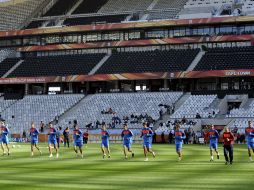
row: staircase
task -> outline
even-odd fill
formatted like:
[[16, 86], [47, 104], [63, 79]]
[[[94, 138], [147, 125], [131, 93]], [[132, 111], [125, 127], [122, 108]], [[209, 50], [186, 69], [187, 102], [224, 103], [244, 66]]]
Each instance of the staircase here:
[[107, 54], [94, 68], [90, 71], [88, 75], [94, 75], [101, 66], [108, 60], [111, 55], [112, 54]]
[[62, 115], [59, 116], [59, 123], [60, 123], [66, 118], [72, 116], [74, 112], [82, 106], [83, 106], [82, 102], [86, 101], [88, 98], [92, 96], [93, 95], [89, 95], [85, 96], [81, 99], [73, 106], [69, 109], [65, 111]]
[[190, 65], [187, 70], [188, 71], [193, 71], [194, 69], [197, 65], [205, 53], [204, 51], [200, 51]]
[[[67, 12], [66, 16], [68, 16], [72, 14], [80, 5], [82, 3], [83, 3], [84, 0], [80, 0]], [[56, 25], [57, 26], [62, 26], [64, 22], [64, 19], [60, 19]]]
[[1, 77], [3, 78], [7, 78], [9, 74], [10, 74], [24, 62], [24, 60], [21, 60], [19, 61], [8, 71]]
[[[186, 100], [190, 97], [191, 93], [186, 93], [184, 94], [183, 94], [175, 104], [175, 107], [174, 111], [176, 111]], [[165, 114], [164, 113], [163, 118], [162, 120], [157, 120], [154, 125], [154, 129], [157, 129], [158, 128], [160, 123], [164, 123], [171, 119], [172, 119], [171, 116], [173, 114], [167, 115], [169, 114]]]

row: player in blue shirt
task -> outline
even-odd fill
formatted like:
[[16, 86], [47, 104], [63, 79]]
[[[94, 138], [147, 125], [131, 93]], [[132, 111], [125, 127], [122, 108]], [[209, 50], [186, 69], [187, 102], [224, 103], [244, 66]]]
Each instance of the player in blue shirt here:
[[30, 130], [31, 144], [31, 156], [35, 155], [34, 154], [34, 148], [36, 148], [40, 153], [41, 156], [42, 154], [42, 153], [39, 148], [38, 145], [38, 141], [39, 141], [38, 139], [39, 133], [35, 126], [34, 122], [32, 122]]
[[83, 143], [83, 134], [81, 130], [80, 130], [76, 120], [74, 120], [74, 125], [73, 136], [74, 146], [74, 150], [76, 154], [77, 158], [78, 156], [78, 152], [77, 148], [79, 148], [79, 152], [80, 152], [82, 159], [83, 157], [83, 149], [82, 151]]
[[252, 162], [253, 160], [252, 161], [252, 156], [251, 152], [254, 152], [254, 128], [252, 126], [252, 122], [250, 121], [248, 121], [248, 126], [245, 130], [246, 137], [247, 141], [248, 152], [250, 161]]
[[5, 120], [1, 119], [0, 124], [1, 140], [1, 147], [3, 151], [3, 155], [5, 155], [6, 153], [4, 147], [5, 144], [7, 150], [7, 155], [10, 155], [10, 150], [8, 144], [9, 144], [8, 133], [9, 135], [9, 130], [7, 126], [6, 125]]
[[178, 123], [176, 126], [176, 129], [174, 133], [175, 138], [176, 152], [177, 152], [179, 161], [183, 160], [182, 159], [182, 149], [183, 141], [186, 137], [185, 133], [183, 132], [185, 131], [180, 130], [180, 126]]
[[57, 144], [56, 134], [57, 136], [57, 130], [54, 128], [52, 123], [50, 123], [49, 126], [48, 141], [49, 150], [50, 156], [49, 156], [50, 158], [53, 157], [52, 151], [53, 147], [56, 151], [56, 158], [60, 157], [59, 156]]
[[127, 152], [129, 152], [133, 155], [131, 156], [134, 157], [134, 154], [132, 150], [131, 151], [131, 147], [133, 140], [134, 135], [133, 133], [129, 128], [128, 130], [128, 125], [126, 124], [122, 125], [124, 126], [124, 130], [122, 131], [121, 136], [123, 139], [123, 147], [124, 151], [125, 159], [127, 159]]
[[148, 152], [152, 154], [153, 156], [154, 157], [155, 157], [155, 153], [152, 150], [152, 146], [153, 134], [154, 134], [152, 130], [147, 126], [147, 123], [143, 123], [143, 128], [141, 132], [141, 138], [143, 138], [143, 147], [144, 151], [145, 161], [148, 161], [148, 157], [147, 156]]
[[105, 158], [106, 154], [107, 151], [108, 157], [108, 158], [112, 157], [110, 156], [109, 141], [110, 136], [106, 128], [106, 124], [105, 123], [102, 127], [101, 134], [102, 141], [101, 145], [101, 149], [103, 154], [103, 158]]
[[208, 130], [208, 134], [210, 145], [209, 144], [210, 150], [210, 157], [211, 155], [210, 161], [213, 161], [213, 148], [214, 150], [215, 151], [217, 155], [217, 159], [219, 159], [218, 144], [219, 134], [217, 130], [216, 131], [213, 125], [211, 125], [211, 127], [209, 131]]

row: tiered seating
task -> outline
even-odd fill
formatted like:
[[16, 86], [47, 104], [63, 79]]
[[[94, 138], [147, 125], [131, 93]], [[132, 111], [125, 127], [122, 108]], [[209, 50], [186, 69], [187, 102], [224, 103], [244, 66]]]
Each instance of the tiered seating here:
[[60, 56], [38, 57], [32, 57], [26, 58], [24, 62], [15, 70], [8, 76], [10, 77], [34, 76], [65, 76], [69, 75], [88, 74], [99, 62], [105, 55], [106, 54], [85, 54], [83, 55], [72, 55]]
[[79, 0], [58, 0], [51, 8], [44, 16], [52, 16], [65, 15], [75, 4]]
[[236, 131], [240, 134], [245, 134], [245, 128], [249, 127], [248, 126], [248, 121], [252, 121], [253, 124], [254, 120], [251, 118], [249, 119], [235, 119], [233, 123], [229, 124], [231, 125], [229, 126], [232, 131], [235, 127], [236, 128], [239, 129]]
[[174, 19], [176, 17], [180, 10], [176, 9], [170, 9], [168, 10], [163, 10], [149, 13], [149, 14], [148, 20], [152, 20], [167, 19]]
[[[12, 132], [20, 132], [24, 129], [28, 129], [33, 121], [35, 122], [38, 127], [40, 121], [47, 123], [54, 120], [56, 116], [63, 114], [63, 113], [74, 105], [84, 97], [84, 95], [37, 95], [33, 96], [33, 95], [23, 97], [25, 98], [17, 102], [5, 110], [2, 114], [3, 118], [5, 118], [8, 122], [10, 128], [11, 126]], [[14, 116], [14, 118], [11, 117]]]
[[254, 117], [254, 100], [252, 100], [247, 108], [248, 109], [242, 108], [240, 108], [231, 110], [229, 115], [227, 116], [230, 117], [245, 117], [250, 118]]
[[79, 6], [72, 14], [82, 14], [91, 13], [95, 13], [109, 0], [102, 0], [98, 1], [90, 0], [84, 0]]
[[180, 9], [184, 6], [187, 1], [188, 0], [169, 0], [171, 1], [165, 0], [159, 0], [155, 6], [154, 5], [153, 9]]
[[196, 113], [200, 114], [201, 118], [208, 118], [209, 114], [210, 113], [212, 117], [212, 113], [215, 112], [215, 115], [220, 111], [216, 109], [211, 109], [210, 106], [217, 97], [217, 95], [192, 95], [174, 112], [176, 113], [172, 114], [171, 118], [184, 118], [182, 117], [191, 118], [196, 118]]
[[253, 69], [254, 65], [254, 47], [238, 47], [240, 48], [234, 47], [236, 48], [221, 48], [209, 49], [197, 65], [194, 70], [202, 71], [203, 70], [220, 70], [241, 69]]
[[[62, 122], [61, 120], [59, 125], [66, 126], [68, 122], [77, 119], [80, 124], [85, 125], [92, 123], [94, 124], [97, 120], [101, 122], [111, 123], [113, 115], [111, 114], [102, 114], [101, 111], [104, 110], [112, 109], [120, 119], [123, 119], [123, 116], [127, 116], [130, 118], [131, 114], [138, 115], [143, 114], [143, 115], [147, 114], [156, 120], [159, 118], [159, 113], [160, 109], [159, 104], [166, 104], [170, 105], [178, 100], [182, 94], [181, 92], [167, 93], [126, 93], [102, 94], [98, 94], [89, 96], [80, 102], [78, 107], [74, 110], [68, 113]], [[140, 122], [136, 124], [129, 124], [131, 128], [139, 128], [143, 126]]]
[[127, 14], [120, 14], [118, 15], [111, 15], [99, 16], [87, 17], [69, 18], [64, 21], [64, 25], [86, 25], [96, 23], [120, 23], [120, 22], [125, 20], [125, 18], [129, 15]]
[[5, 58], [10, 57], [14, 57], [16, 55], [16, 51], [12, 49], [0, 49], [0, 64]]
[[0, 77], [1, 77], [15, 65], [19, 60], [19, 58], [7, 58], [0, 63]]
[[218, 11], [221, 11], [221, 8], [227, 6], [232, 7], [234, 3], [234, 0], [188, 0], [184, 6], [184, 8], [181, 12], [180, 11], [179, 18], [197, 18], [210, 17]]
[[252, 0], [242, 0], [243, 5], [242, 6], [242, 12], [245, 14], [249, 15], [253, 15], [254, 13], [254, 1]]
[[9, 107], [14, 103], [15, 103], [16, 100], [4, 100], [4, 96], [3, 98], [2, 94], [0, 94], [1, 98], [0, 96], [0, 114], [6, 109]]
[[38, 20], [40, 21], [33, 21], [25, 28], [28, 29], [37, 28], [42, 27], [42, 26], [45, 21]]
[[198, 49], [189, 49], [187, 50], [179, 50], [161, 51], [157, 50], [153, 51], [137, 52], [131, 52], [113, 53], [111, 57], [107, 60], [97, 72], [98, 73], [116, 74], [123, 73], [130, 73], [137, 72], [135, 73], [146, 72], [163, 72], [172, 71], [170, 72], [179, 71], [183, 71], [187, 69], [197, 55], [199, 51]]
[[137, 1], [139, 0], [110, 0], [98, 11], [101, 13], [110, 13], [114, 12], [129, 11], [142, 10], [146, 10], [153, 1], [154, 0]]
[[5, 30], [18, 29], [20, 26], [27, 18], [29, 16], [36, 10], [43, 1], [44, 0], [35, 0], [37, 1], [31, 0], [26, 0], [13, 4], [11, 4], [7, 6], [4, 6], [0, 7], [0, 30]]

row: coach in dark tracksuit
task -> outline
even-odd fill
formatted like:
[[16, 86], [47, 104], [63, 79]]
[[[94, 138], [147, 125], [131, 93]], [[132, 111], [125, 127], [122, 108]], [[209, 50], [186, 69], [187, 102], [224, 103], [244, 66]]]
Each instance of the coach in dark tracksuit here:
[[64, 141], [64, 147], [66, 147], [66, 143], [69, 149], [69, 127], [68, 127], [63, 131]]
[[223, 132], [224, 148], [224, 154], [226, 162], [225, 165], [226, 163], [226, 165], [230, 163], [231, 165], [233, 162], [233, 149], [234, 139], [234, 135], [230, 131], [228, 127], [226, 127], [225, 130], [224, 134]]

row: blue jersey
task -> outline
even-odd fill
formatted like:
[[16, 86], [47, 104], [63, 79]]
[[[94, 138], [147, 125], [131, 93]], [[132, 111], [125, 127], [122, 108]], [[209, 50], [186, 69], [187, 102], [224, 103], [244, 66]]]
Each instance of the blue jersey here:
[[185, 133], [181, 130], [176, 130], [175, 133], [175, 144], [182, 144], [183, 143], [183, 139], [187, 138], [186, 137]]
[[38, 141], [39, 132], [38, 131], [36, 128], [30, 128], [30, 133], [31, 141]]
[[143, 142], [146, 143], [150, 143], [151, 144], [152, 143], [153, 135], [154, 134], [152, 130], [149, 128], [143, 128], [141, 132], [141, 137], [143, 138]]
[[48, 137], [50, 141], [56, 141], [56, 138], [57, 132], [55, 128], [50, 128], [49, 131], [49, 137]]
[[8, 138], [9, 130], [6, 126], [2, 126], [1, 128], [2, 134], [1, 138], [3, 142], [8, 141]]
[[74, 129], [73, 132], [73, 139], [75, 143], [83, 143], [83, 135], [82, 131], [78, 129], [79, 130]]
[[132, 131], [128, 129], [127, 130], [123, 130], [121, 134], [121, 135], [123, 139], [124, 143], [128, 143], [132, 142], [132, 140], [133, 136], [134, 136]]
[[245, 132], [247, 140], [247, 143], [254, 143], [254, 128], [250, 127], [246, 128]]
[[210, 142], [215, 143], [217, 143], [218, 142], [219, 134], [217, 130], [212, 130], [212, 129], [208, 131], [208, 134]]
[[103, 142], [108, 141], [109, 141], [109, 138], [110, 136], [107, 130], [103, 130], [101, 131], [101, 135], [102, 141], [105, 141]]

